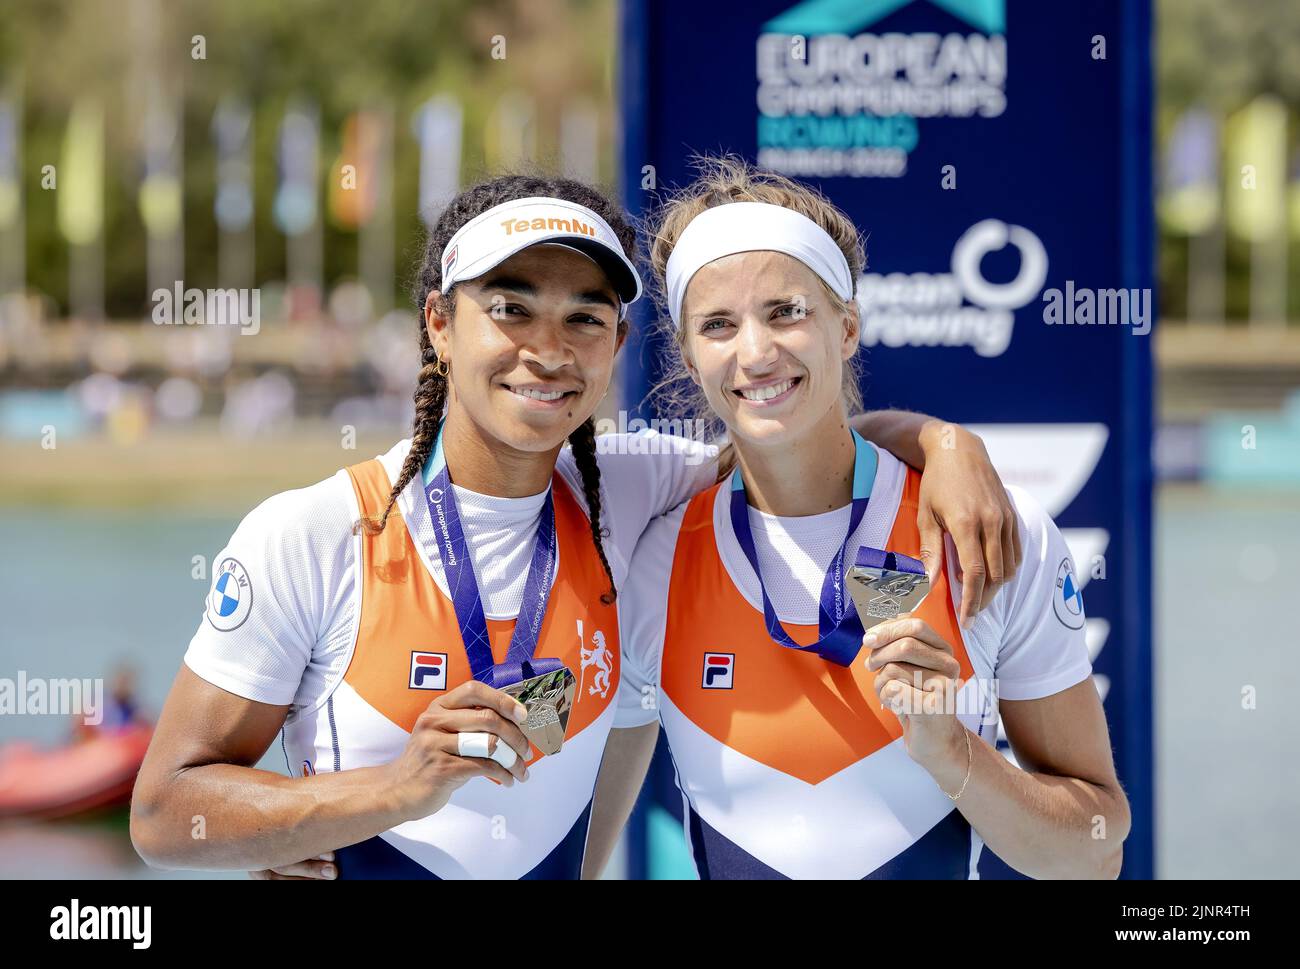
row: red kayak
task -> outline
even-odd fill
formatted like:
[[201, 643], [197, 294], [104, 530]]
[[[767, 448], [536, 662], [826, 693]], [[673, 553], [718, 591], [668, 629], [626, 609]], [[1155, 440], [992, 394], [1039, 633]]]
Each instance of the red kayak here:
[[0, 817], [58, 818], [127, 803], [152, 734], [152, 726], [130, 725], [100, 733], [74, 744], [50, 750], [43, 750], [25, 742], [12, 743], [0, 749]]

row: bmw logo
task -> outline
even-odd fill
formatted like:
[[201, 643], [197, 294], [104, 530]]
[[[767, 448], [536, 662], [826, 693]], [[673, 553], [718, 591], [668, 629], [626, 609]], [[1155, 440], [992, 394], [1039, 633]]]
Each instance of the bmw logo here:
[[1062, 624], [1071, 629], [1079, 629], [1084, 625], [1085, 619], [1081, 591], [1068, 556], [1060, 562], [1053, 595], [1053, 603], [1055, 614]]
[[242, 625], [251, 611], [253, 591], [247, 571], [237, 559], [227, 557], [217, 567], [213, 586], [207, 601], [206, 617], [212, 626], [221, 631], [231, 631]]

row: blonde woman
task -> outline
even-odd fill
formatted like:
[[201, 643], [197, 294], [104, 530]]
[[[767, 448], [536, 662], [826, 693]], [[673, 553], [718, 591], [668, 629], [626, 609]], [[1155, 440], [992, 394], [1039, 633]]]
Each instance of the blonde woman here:
[[[915, 519], [921, 485], [915, 472], [855, 434], [849, 420], [859, 404], [853, 361], [859, 344], [854, 285], [864, 263], [858, 233], [846, 215], [810, 189], [728, 158], [707, 162], [702, 176], [665, 205], [654, 226], [652, 258], [685, 383], [725, 426], [734, 452], [716, 485], [651, 524], [639, 542], [622, 596], [623, 673], [618, 714], [597, 787], [587, 874], [598, 873], [630, 809], [662, 723], [683, 795], [687, 837], [700, 877], [975, 878], [982, 843], [1020, 871], [1035, 877], [1117, 877], [1129, 823], [1127, 803], [1114, 772], [1106, 723], [1096, 689], [1071, 587], [1072, 561], [1057, 527], [1026, 493], [1011, 488], [1024, 563], [966, 629], [957, 620], [963, 589], [950, 556], [916, 611], [865, 630], [845, 593], [844, 576], [859, 555], [920, 557], [923, 544]], [[995, 751], [998, 703], [1018, 767]]]

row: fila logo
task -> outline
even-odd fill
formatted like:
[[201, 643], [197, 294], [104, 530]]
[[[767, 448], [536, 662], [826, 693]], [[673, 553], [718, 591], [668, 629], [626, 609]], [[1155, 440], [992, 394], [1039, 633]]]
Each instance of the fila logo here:
[[455, 265], [458, 254], [458, 246], [454, 246], [447, 255], [444, 264], [443, 270], [444, 274], [450, 270]]
[[734, 674], [734, 654], [716, 653], [705, 653], [704, 657], [703, 678], [702, 687], [706, 689], [732, 689]]
[[412, 652], [409, 688], [436, 691], [447, 689], [447, 653], [438, 653]]

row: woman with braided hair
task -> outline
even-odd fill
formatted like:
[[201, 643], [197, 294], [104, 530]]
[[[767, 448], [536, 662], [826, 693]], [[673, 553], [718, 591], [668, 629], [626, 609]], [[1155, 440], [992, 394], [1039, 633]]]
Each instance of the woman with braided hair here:
[[[131, 830], [137, 850], [153, 866], [276, 871], [281, 877], [572, 878], [580, 874], [595, 781], [613, 718], [621, 664], [616, 595], [637, 540], [651, 520], [711, 484], [718, 472], [713, 448], [667, 437], [656, 448], [598, 447], [592, 416], [607, 391], [626, 328], [625, 308], [642, 294], [631, 259], [636, 235], [625, 213], [596, 190], [571, 180], [515, 176], [497, 178], [465, 190], [442, 212], [430, 234], [418, 283], [421, 361], [413, 436], [376, 459], [352, 466], [309, 488], [273, 496], [248, 515], [217, 559], [206, 611], [164, 710], [134, 793]], [[965, 465], [946, 456], [938, 494], [994, 504], [1002, 491], [984, 460]], [[878, 417], [880, 436], [910, 439], [895, 447], [915, 457], [917, 416]], [[546, 692], [533, 714], [513, 695], [539, 684], [565, 684], [572, 675], [571, 707]], [[290, 777], [253, 769], [279, 732]], [[194, 817], [203, 817], [203, 837], [193, 836]]]

